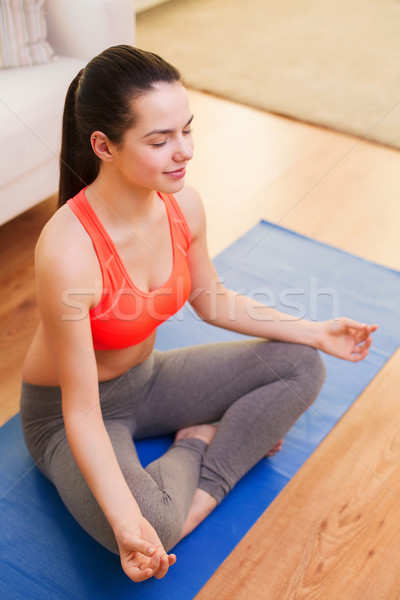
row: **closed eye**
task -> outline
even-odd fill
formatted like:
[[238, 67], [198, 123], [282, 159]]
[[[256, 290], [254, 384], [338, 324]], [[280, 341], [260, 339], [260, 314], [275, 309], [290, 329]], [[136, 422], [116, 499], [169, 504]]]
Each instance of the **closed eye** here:
[[[167, 142], [167, 140], [163, 140], [165, 141], [151, 144], [153, 147], [159, 148], [164, 146]], [[184, 135], [189, 135], [193, 133], [192, 128], [188, 128], [190, 129], [183, 130], [182, 133]]]

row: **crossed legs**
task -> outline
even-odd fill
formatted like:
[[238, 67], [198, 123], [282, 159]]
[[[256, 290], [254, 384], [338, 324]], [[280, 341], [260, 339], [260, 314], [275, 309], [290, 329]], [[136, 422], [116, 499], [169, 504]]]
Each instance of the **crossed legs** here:
[[[152, 357], [116, 380], [100, 384], [100, 398], [104, 421], [124, 476], [145, 518], [153, 525], [167, 551], [202, 521], [225, 496], [242, 476], [277, 445], [298, 418], [316, 398], [324, 379], [325, 370], [318, 353], [313, 349], [305, 346], [258, 340], [245, 340], [238, 342], [206, 345], [165, 352], [154, 352]], [[42, 471], [56, 486], [64, 502], [77, 521], [100, 543], [116, 553], [117, 548], [113, 533], [78, 469], [70, 451], [62, 427], [61, 396], [58, 388], [50, 389], [27, 385], [23, 394], [24, 429], [28, 446]], [[143, 468], [138, 458], [133, 439], [177, 432], [177, 439], [164, 455]]]

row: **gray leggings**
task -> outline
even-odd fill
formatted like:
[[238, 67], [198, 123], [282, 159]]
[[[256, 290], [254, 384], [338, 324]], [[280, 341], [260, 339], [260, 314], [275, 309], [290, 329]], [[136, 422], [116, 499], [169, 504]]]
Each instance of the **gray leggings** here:
[[[286, 433], [317, 396], [325, 377], [325, 368], [317, 351], [307, 346], [259, 340], [244, 340], [237, 342], [210, 344], [163, 352], [154, 351], [147, 360], [118, 378], [99, 384], [101, 407], [104, 421], [124, 476], [144, 516], [155, 528], [166, 550], [170, 550], [178, 541], [197, 486], [208, 492], [220, 502], [242, 476], [260, 460]], [[21, 418], [27, 447], [38, 467], [55, 485], [63, 501], [73, 516], [88, 533], [109, 550], [119, 552], [113, 532], [77, 467], [66, 439], [62, 415], [60, 388], [33, 385], [23, 382], [21, 399]], [[188, 425], [219, 421], [217, 432], [210, 445], [196, 439], [184, 439], [172, 445], [165, 454], [143, 469], [139, 461], [133, 440], [170, 433]]]

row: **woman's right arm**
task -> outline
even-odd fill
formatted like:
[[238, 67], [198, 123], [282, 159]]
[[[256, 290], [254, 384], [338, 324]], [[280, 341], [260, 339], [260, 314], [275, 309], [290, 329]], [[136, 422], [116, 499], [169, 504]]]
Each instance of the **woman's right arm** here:
[[[69, 248], [65, 253], [65, 246], [50, 233], [40, 238], [36, 253], [36, 270], [38, 301], [47, 344], [54, 361], [62, 391], [63, 414], [67, 438], [74, 457], [81, 472], [113, 530], [119, 547], [123, 569], [132, 580], [140, 581], [152, 576], [163, 577], [175, 559], [174, 555], [167, 556], [155, 531], [142, 515], [121, 471], [103, 421], [99, 400], [97, 368], [90, 329], [89, 310], [93, 301], [93, 294], [88, 293], [88, 282], [94, 280], [90, 265], [78, 248]], [[78, 295], [80, 305], [79, 312], [74, 304], [65, 302], [69, 290]]]

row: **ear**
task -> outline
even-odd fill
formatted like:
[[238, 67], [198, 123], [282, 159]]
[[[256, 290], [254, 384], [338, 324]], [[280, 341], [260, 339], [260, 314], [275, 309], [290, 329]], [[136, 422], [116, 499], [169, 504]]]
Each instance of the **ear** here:
[[99, 131], [92, 132], [91, 139], [90, 138], [92, 148], [95, 154], [102, 160], [106, 162], [112, 162], [114, 157], [113, 156], [113, 145], [108, 138], [103, 132]]

